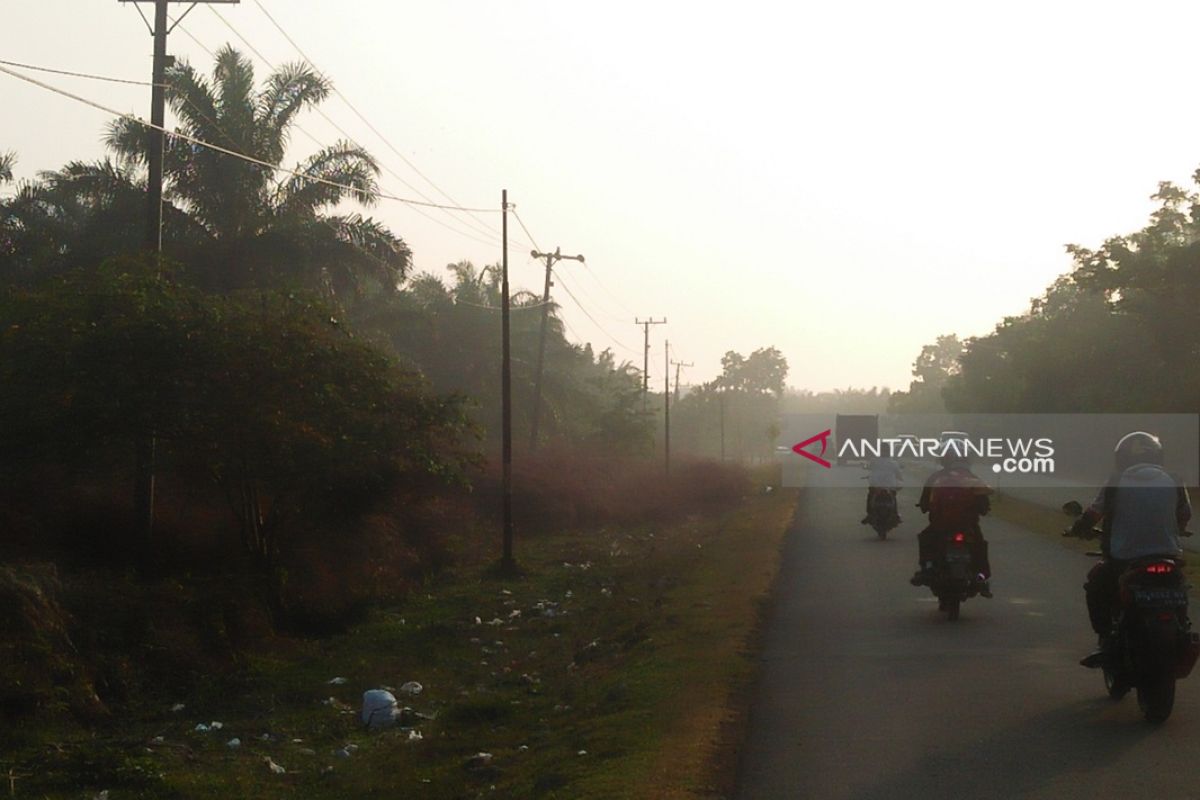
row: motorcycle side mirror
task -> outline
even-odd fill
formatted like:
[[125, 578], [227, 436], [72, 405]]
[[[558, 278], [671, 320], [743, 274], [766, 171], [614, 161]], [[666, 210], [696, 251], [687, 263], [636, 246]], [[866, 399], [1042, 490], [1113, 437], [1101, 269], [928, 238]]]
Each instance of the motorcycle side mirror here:
[[1083, 508], [1080, 503], [1074, 500], [1066, 502], [1062, 507], [1062, 511], [1067, 515], [1074, 518], [1082, 517], [1083, 513]]

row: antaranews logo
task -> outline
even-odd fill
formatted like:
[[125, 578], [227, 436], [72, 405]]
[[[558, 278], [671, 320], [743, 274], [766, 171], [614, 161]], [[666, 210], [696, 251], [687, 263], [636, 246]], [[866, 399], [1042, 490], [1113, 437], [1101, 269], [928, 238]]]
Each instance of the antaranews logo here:
[[[1054, 447], [1052, 439], [1047, 437], [1029, 438], [1012, 438], [996, 437], [973, 440], [968, 438], [926, 439], [890, 437], [873, 439], [847, 439], [840, 444], [836, 454], [839, 459], [848, 457], [858, 460], [910, 457], [921, 459], [938, 459], [947, 454], [992, 461], [992, 472], [1011, 474], [1051, 474], [1055, 472]], [[794, 445], [791, 451], [827, 469], [832, 469], [832, 463], [824, 457], [828, 449], [833, 429], [827, 429]], [[817, 443], [821, 444], [819, 454], [809, 451]]]

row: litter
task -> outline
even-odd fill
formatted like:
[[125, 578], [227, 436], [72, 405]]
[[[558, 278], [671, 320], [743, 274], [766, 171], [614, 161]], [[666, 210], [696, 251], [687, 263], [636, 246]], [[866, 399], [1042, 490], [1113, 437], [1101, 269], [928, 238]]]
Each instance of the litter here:
[[178, 713], [186, 708], [185, 704], [181, 703], [175, 703], [171, 708], [171, 713]]
[[409, 681], [401, 685], [400, 690], [403, 693], [412, 696], [417, 696], [421, 694], [424, 688], [419, 682], [413, 681]]
[[329, 685], [343, 685], [347, 683], [347, 678], [338, 676], [331, 679], [326, 683]]
[[286, 773], [286, 769], [282, 766], [274, 761], [269, 757], [265, 757], [263, 762], [273, 774], [281, 775]]
[[226, 742], [226, 746], [231, 749], [235, 749], [239, 748], [242, 744], [240, 738], [235, 737]]
[[400, 714], [395, 696], [390, 692], [380, 689], [375, 689], [364, 692], [361, 716], [362, 723], [370, 729], [379, 729], [389, 727], [395, 724], [397, 718]]
[[414, 729], [409, 731], [407, 741], [412, 742], [418, 742], [423, 740], [423, 736], [420, 731]]

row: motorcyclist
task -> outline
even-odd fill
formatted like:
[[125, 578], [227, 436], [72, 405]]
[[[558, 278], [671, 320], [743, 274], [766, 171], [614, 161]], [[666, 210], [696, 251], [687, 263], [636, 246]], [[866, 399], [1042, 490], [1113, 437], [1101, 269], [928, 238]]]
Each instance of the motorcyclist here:
[[927, 585], [932, 577], [933, 569], [945, 536], [957, 532], [964, 532], [969, 537], [967, 542], [979, 583], [979, 595], [991, 598], [990, 583], [991, 572], [988, 556], [988, 544], [984, 538], [978, 520], [990, 511], [991, 488], [971, 471], [969, 457], [960, 443], [951, 440], [943, 449], [940, 459], [941, 469], [932, 474], [925, 484], [918, 506], [922, 512], [929, 514], [929, 525], [918, 535], [919, 553], [919, 568], [910, 580], [914, 586]]
[[1114, 449], [1114, 472], [1089, 507], [1075, 523], [1070, 534], [1090, 539], [1098, 521], [1101, 526], [1103, 560], [1089, 572], [1085, 590], [1090, 622], [1099, 639], [1098, 649], [1080, 661], [1083, 666], [1102, 666], [1114, 646], [1111, 634], [1119, 578], [1133, 560], [1149, 556], [1182, 557], [1179, 537], [1192, 516], [1188, 492], [1163, 468], [1163, 448], [1158, 436], [1142, 431], [1135, 431], [1121, 438]]
[[[870, 461], [868, 478], [869, 484], [866, 501], [866, 516], [861, 520], [861, 524], [870, 524], [872, 512], [872, 499], [877, 491], [884, 491], [892, 493], [894, 501], [895, 494], [903, 485], [903, 478], [900, 466], [894, 459], [886, 457], [879, 457]], [[898, 506], [893, 502], [895, 513], [894, 522], [898, 525], [901, 521], [898, 511]]]

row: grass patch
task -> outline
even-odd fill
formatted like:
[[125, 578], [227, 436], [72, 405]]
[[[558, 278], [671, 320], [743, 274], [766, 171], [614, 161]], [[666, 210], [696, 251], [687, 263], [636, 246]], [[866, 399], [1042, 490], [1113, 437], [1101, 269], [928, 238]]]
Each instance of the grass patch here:
[[[142, 696], [101, 730], [30, 723], [0, 756], [0, 773], [18, 776], [13, 797], [72, 798], [109, 789], [113, 798], [332, 798], [359, 797], [681, 798], [718, 793], [728, 778], [718, 747], [738, 690], [751, 681], [755, 665], [746, 647], [778, 565], [780, 545], [795, 503], [794, 493], [778, 491], [750, 496], [734, 511], [650, 526], [612, 526], [589, 532], [521, 537], [516, 546], [523, 573], [508, 580], [490, 573], [489, 560], [499, 542], [467, 536], [457, 545], [468, 557], [398, 605], [374, 610], [350, 632], [326, 639], [272, 639], [249, 652], [237, 673], [202, 675], [185, 696]], [[369, 734], [357, 722], [362, 691], [416, 680], [426, 688], [417, 696], [396, 695], [408, 707], [403, 727]]]

